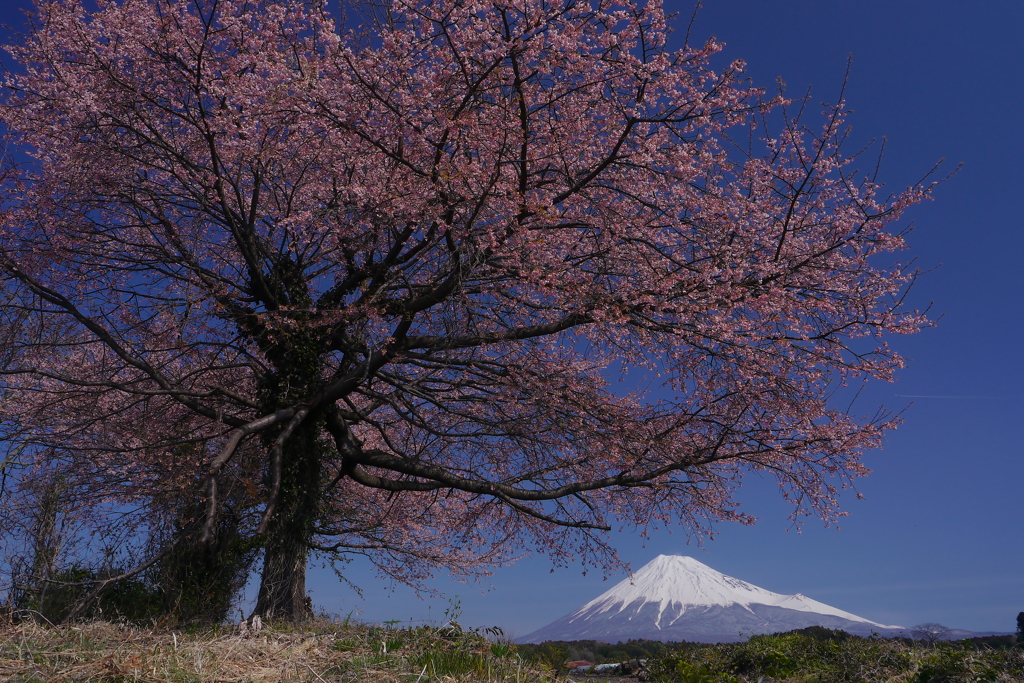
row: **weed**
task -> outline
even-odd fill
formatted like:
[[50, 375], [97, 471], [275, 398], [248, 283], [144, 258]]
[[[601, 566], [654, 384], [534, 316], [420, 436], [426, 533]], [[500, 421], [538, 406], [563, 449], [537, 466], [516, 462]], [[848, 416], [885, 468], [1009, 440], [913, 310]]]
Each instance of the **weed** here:
[[351, 639], [343, 639], [335, 642], [332, 646], [333, 649], [338, 652], [349, 652], [354, 651], [357, 647], [355, 640]]
[[516, 653], [516, 648], [514, 644], [506, 642], [495, 642], [490, 645], [490, 651], [493, 656], [500, 659], [504, 659], [514, 656]]

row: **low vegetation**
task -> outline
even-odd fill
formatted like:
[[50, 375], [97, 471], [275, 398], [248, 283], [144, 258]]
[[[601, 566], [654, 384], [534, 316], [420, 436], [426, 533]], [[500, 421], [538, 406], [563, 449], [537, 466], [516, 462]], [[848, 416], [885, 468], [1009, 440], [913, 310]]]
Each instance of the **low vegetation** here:
[[588, 660], [596, 664], [639, 659], [644, 661], [641, 677], [654, 683], [977, 683], [984, 681], [1003, 683], [1024, 681], [1024, 649], [1016, 648], [1012, 637], [997, 637], [967, 641], [927, 643], [908, 639], [863, 638], [817, 626], [783, 634], [755, 636], [745, 642], [721, 644], [677, 643], [637, 640], [611, 645], [595, 641], [581, 641], [519, 646], [520, 655], [549, 661], [563, 655], [567, 660]]
[[[583, 659], [600, 663], [642, 659], [638, 680], [659, 683], [1005, 683], [1024, 681], [1024, 648], [1014, 647], [1011, 638], [927, 644], [906, 639], [862, 638], [820, 628], [750, 638], [744, 643], [708, 644], [631, 641], [614, 645], [593, 641], [516, 646], [505, 640], [499, 630], [466, 631], [454, 624], [443, 627], [396, 628], [324, 620], [308, 622], [300, 628], [265, 628], [258, 633], [240, 634], [235, 626], [169, 630], [98, 621], [55, 627], [28, 621], [0, 624], [0, 681], [15, 683], [136, 683], [568, 683], [565, 661]], [[572, 674], [575, 679], [596, 682], [629, 678]]]
[[737, 683], [767, 679], [797, 683], [882, 683], [997, 682], [1024, 681], [1024, 651], [1015, 649], [973, 648], [963, 643], [940, 643], [930, 647], [897, 639], [845, 638], [819, 638], [797, 633], [753, 637], [745, 643], [691, 646], [653, 660], [650, 667], [655, 681], [687, 683]]
[[15, 683], [43, 682], [136, 683], [398, 683], [555, 683], [561, 679], [543, 662], [525, 662], [513, 646], [492, 634], [464, 631], [457, 626], [399, 629], [358, 624], [314, 621], [295, 629], [264, 628], [259, 634], [243, 636], [233, 627], [171, 631], [98, 621], [53, 627], [25, 621], [0, 625], [0, 681]]

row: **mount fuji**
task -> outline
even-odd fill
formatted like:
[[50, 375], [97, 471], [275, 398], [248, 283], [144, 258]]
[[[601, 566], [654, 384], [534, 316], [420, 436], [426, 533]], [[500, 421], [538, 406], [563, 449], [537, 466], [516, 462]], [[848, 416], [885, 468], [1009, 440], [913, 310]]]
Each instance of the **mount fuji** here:
[[546, 641], [598, 640], [612, 643], [632, 639], [703, 642], [733, 642], [751, 635], [788, 631], [816, 625], [860, 635], [896, 635], [904, 630], [902, 626], [884, 625], [838, 609], [799, 594], [787, 595], [776, 593], [723, 574], [690, 557], [660, 555], [627, 579], [572, 613], [519, 639], [522, 643], [538, 643]]

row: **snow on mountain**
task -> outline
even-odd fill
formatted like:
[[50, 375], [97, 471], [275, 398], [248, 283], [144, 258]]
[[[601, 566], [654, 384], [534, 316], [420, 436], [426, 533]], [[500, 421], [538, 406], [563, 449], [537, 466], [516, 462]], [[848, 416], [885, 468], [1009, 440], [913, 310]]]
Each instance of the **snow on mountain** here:
[[574, 612], [522, 638], [521, 642], [541, 642], [545, 640], [575, 640], [592, 639], [613, 642], [635, 638], [675, 641], [687, 640], [708, 642], [738, 640], [747, 635], [784, 631], [816, 625], [867, 635], [872, 632], [889, 633], [903, 630], [900, 626], [884, 625], [833, 607], [799, 594], [787, 595], [776, 593], [723, 574], [690, 557], [660, 555], [636, 572], [631, 579], [626, 579]]
[[746, 606], [756, 604], [776, 606], [800, 611], [831, 615], [887, 629], [897, 629], [902, 627], [882, 625], [806, 597], [801, 594], [787, 595], [776, 593], [723, 574], [688, 556], [660, 555], [636, 572], [632, 580], [625, 580], [570, 615], [570, 621], [588, 614], [598, 614], [617, 608], [621, 611], [638, 600], [659, 604], [659, 621], [666, 608], [675, 603], [685, 606], [712, 605], [729, 606], [735, 604]]

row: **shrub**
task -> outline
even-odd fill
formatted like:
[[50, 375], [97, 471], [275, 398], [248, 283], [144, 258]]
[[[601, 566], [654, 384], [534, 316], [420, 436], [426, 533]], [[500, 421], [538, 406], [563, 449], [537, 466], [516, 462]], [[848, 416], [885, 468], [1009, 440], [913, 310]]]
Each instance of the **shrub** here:
[[978, 683], [986, 681], [997, 681], [1000, 673], [1000, 668], [993, 657], [969, 649], [958, 644], [940, 648], [928, 653], [921, 662], [914, 683]]
[[690, 645], [684, 650], [655, 658], [650, 667], [656, 680], [666, 682], [757, 680], [762, 677], [798, 680], [819, 683], [851, 683], [884, 681], [911, 672], [914, 661], [908, 647], [900, 642], [830, 635], [823, 630], [807, 634], [798, 632], [785, 634], [756, 636], [744, 643], [705, 645]]
[[[92, 589], [92, 583], [102, 580], [108, 576], [120, 574], [120, 570], [101, 570], [77, 565], [55, 571], [46, 586], [46, 590], [27, 595], [23, 599], [20, 609], [36, 613], [51, 623], [57, 623], [65, 619], [72, 610]], [[88, 619], [104, 618], [131, 621], [143, 621], [151, 619], [160, 613], [161, 598], [160, 591], [142, 578], [130, 578], [112, 584], [94, 601], [79, 614], [79, 618]]]

